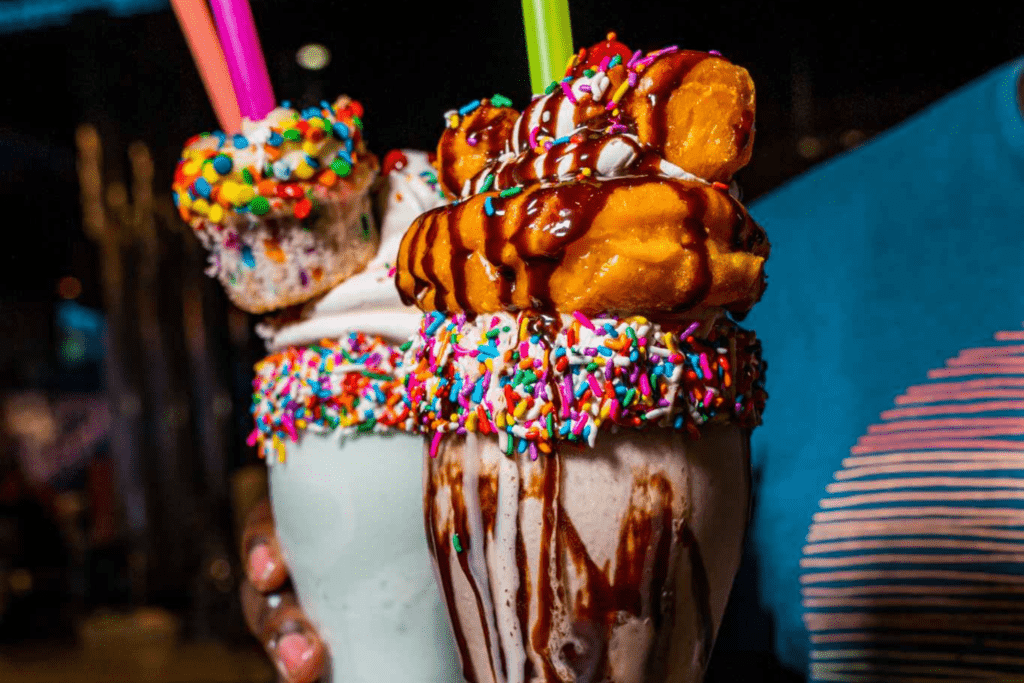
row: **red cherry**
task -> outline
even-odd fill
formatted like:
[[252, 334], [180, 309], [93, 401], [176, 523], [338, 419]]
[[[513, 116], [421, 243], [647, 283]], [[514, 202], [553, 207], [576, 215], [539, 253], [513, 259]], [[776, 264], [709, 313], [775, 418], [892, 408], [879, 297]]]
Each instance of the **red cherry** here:
[[606, 57], [609, 61], [616, 55], [620, 55], [623, 63], [627, 63], [632, 56], [632, 51], [624, 44], [616, 40], [616, 33], [609, 33], [606, 40], [598, 43], [587, 49], [583, 62], [575, 67], [573, 75], [577, 77], [582, 76], [585, 70], [591, 68], [597, 69]]
[[388, 152], [385, 156], [382, 165], [382, 173], [387, 174], [395, 170], [401, 170], [408, 164], [408, 159], [401, 150], [394, 149]]

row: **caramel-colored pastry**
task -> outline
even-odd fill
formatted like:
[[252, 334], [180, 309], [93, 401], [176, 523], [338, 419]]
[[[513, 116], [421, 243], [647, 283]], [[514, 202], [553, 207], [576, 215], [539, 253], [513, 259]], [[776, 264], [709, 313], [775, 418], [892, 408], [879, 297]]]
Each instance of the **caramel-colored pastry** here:
[[[599, 182], [577, 182], [546, 186], [536, 184], [514, 196], [502, 200], [494, 192], [478, 194], [452, 208], [432, 211], [419, 218], [405, 237], [399, 257], [398, 285], [403, 294], [424, 310], [482, 312], [526, 310], [621, 314], [639, 313], [655, 317], [693, 311], [701, 307], [724, 307], [741, 316], [757, 301], [763, 288], [763, 262], [769, 248], [763, 233], [738, 202], [725, 191], [709, 185], [681, 180], [628, 177]], [[499, 207], [488, 215], [486, 203]]]
[[518, 116], [518, 111], [502, 105], [508, 101], [496, 95], [497, 102], [485, 101], [485, 106], [478, 106], [459, 121], [457, 111], [446, 113], [446, 118], [456, 117], [458, 124], [445, 130], [438, 145], [438, 167], [442, 170], [439, 179], [446, 193], [452, 197], [459, 197], [465, 181], [474, 176], [496, 159], [503, 150]]
[[733, 174], [749, 162], [753, 148], [754, 86], [748, 72], [722, 58], [695, 51], [681, 51], [654, 62], [640, 77], [635, 89], [628, 90], [621, 104], [636, 126], [639, 140], [654, 147], [670, 162], [706, 180], [729, 183]]
[[545, 313], [579, 311], [589, 315], [645, 315], [657, 318], [692, 317], [710, 309], [726, 309], [741, 318], [759, 299], [765, 286], [763, 266], [770, 250], [765, 234], [728, 190], [732, 174], [749, 160], [753, 136], [754, 91], [748, 72], [717, 55], [670, 48], [646, 55], [606, 54], [593, 64], [582, 50], [566, 77], [529, 105], [515, 122], [503, 101], [479, 101], [447, 114], [448, 126], [438, 147], [439, 177], [459, 201], [421, 215], [406, 234], [399, 255], [396, 281], [405, 301], [428, 311], [476, 313], [527, 310]]
[[[604, 71], [594, 71], [582, 63], [572, 69], [575, 80], [569, 88], [575, 103], [563, 87], [533, 101], [516, 121], [516, 112], [506, 106], [496, 107], [487, 100], [460, 119], [454, 110], [444, 116], [450, 122], [455, 115], [458, 124], [445, 129], [438, 146], [438, 158], [443, 186], [454, 196], [460, 196], [465, 183], [508, 149], [509, 144], [520, 153], [535, 146], [530, 138], [559, 138], [568, 131], [582, 129], [598, 130], [609, 127], [609, 119], [615, 118], [660, 157], [707, 181], [729, 183], [733, 174], [749, 162], [752, 153], [755, 104], [754, 85], [747, 70], [713, 54], [687, 50], [667, 53], [646, 66], [629, 70], [621, 63]], [[625, 86], [618, 102], [619, 116], [612, 116], [606, 102]]]

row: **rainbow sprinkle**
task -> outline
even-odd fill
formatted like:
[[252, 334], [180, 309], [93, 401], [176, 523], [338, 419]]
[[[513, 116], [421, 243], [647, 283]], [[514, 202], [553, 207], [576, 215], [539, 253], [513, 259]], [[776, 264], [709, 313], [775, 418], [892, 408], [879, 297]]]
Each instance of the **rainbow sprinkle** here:
[[[561, 81], [554, 82], [546, 89], [545, 94], [551, 94], [560, 86], [567, 99], [575, 106], [585, 93], [591, 97], [592, 102], [597, 103], [602, 100], [605, 92], [604, 86], [595, 91], [595, 84], [601, 81], [608, 82], [607, 72], [624, 62], [622, 56], [617, 54], [611, 57], [605, 56], [596, 67], [585, 68], [581, 75], [578, 70], [587, 64], [587, 49], [582, 49], [570, 59], [566, 67], [565, 76]], [[605, 133], [616, 134], [629, 130], [622, 119], [618, 104], [631, 88], [635, 88], [642, 73], [660, 58], [679, 51], [679, 46], [672, 46], [651, 52], [645, 56], [642, 51], [636, 50], [625, 64], [626, 78], [617, 88], [605, 104], [605, 110], [610, 113]], [[609, 41], [614, 40], [617, 36], [613, 33], [608, 36]], [[717, 57], [721, 54], [712, 51]]]
[[755, 335], [728, 322], [715, 323], [704, 337], [694, 337], [695, 328], [674, 328], [653, 323], [641, 317], [591, 319], [579, 312], [564, 317], [557, 332], [545, 327], [541, 320], [524, 313], [481, 316], [470, 323], [462, 313], [450, 318], [436, 312], [427, 315], [403, 358], [406, 396], [418, 428], [430, 436], [430, 452], [435, 454], [443, 434], [475, 432], [497, 435], [500, 448], [511, 456], [514, 452], [551, 453], [554, 441], [594, 445], [599, 429], [663, 426], [697, 433], [699, 426], [715, 419], [729, 419], [751, 428], [759, 424], [765, 401], [764, 364]]
[[252, 409], [255, 427], [248, 440], [249, 445], [258, 445], [261, 456], [275, 455], [278, 460], [284, 460], [284, 442], [296, 442], [304, 430], [326, 433], [338, 429], [343, 434], [385, 431], [391, 429], [408, 429], [414, 425], [404, 396], [405, 386], [397, 373], [403, 352], [379, 339], [356, 332], [337, 340], [323, 340], [318, 345], [292, 347], [264, 359], [256, 365]]
[[[203, 133], [188, 140], [176, 168], [172, 186], [172, 196], [182, 219], [198, 231], [226, 224], [232, 215], [265, 215], [272, 211], [285, 211], [302, 220], [315, 211], [318, 196], [312, 191], [316, 188], [333, 188], [353, 173], [353, 166], [365, 151], [362, 135], [362, 105], [356, 101], [341, 97], [333, 104], [323, 100], [319, 106], [292, 112], [273, 124], [257, 123], [245, 135], [237, 134], [230, 140], [221, 132]], [[251, 162], [243, 167], [239, 162], [242, 158]]]

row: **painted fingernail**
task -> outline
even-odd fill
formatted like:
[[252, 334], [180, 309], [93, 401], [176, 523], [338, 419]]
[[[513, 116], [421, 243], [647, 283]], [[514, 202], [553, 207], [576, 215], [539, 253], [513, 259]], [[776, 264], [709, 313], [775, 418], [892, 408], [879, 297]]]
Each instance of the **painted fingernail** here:
[[314, 650], [313, 644], [308, 641], [304, 636], [298, 633], [291, 633], [281, 637], [277, 644], [278, 659], [287, 676], [294, 676], [307, 661], [313, 656]]
[[277, 567], [277, 565], [271, 555], [268, 547], [263, 544], [255, 545], [249, 555], [248, 570], [250, 580], [254, 582], [266, 582]]

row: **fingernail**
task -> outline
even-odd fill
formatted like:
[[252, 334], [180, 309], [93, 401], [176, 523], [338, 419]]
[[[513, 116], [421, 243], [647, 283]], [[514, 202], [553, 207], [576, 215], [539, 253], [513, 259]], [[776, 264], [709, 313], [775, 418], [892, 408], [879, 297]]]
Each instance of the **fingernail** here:
[[273, 559], [267, 546], [262, 544], [253, 547], [249, 555], [248, 570], [250, 580], [254, 582], [264, 582], [269, 579], [271, 575], [276, 568], [276, 563]]
[[278, 659], [289, 677], [293, 676], [313, 655], [314, 647], [304, 636], [298, 633], [291, 633], [281, 637], [277, 644]]

